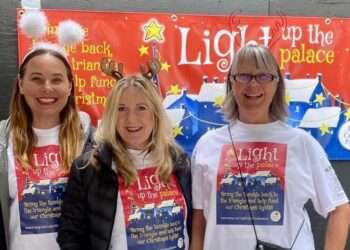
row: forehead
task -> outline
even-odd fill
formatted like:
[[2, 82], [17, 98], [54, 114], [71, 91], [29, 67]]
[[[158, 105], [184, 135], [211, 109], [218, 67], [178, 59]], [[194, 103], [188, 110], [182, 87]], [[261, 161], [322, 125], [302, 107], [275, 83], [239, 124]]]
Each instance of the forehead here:
[[30, 70], [39, 71], [49, 71], [63, 73], [61, 72], [66, 72], [66, 67], [64, 63], [58, 58], [50, 54], [42, 54], [31, 58], [25, 67], [27, 71], [32, 71]]
[[273, 73], [277, 72], [277, 66], [275, 62], [271, 56], [267, 54], [265, 54], [259, 51], [245, 51], [245, 53], [238, 54], [234, 61], [234, 62], [231, 69], [231, 73], [235, 73], [246, 72], [248, 73], [252, 71], [255, 72], [266, 72]]
[[142, 88], [140, 87], [133, 86], [129, 86], [125, 88], [124, 88], [121, 93], [119, 103], [122, 104], [131, 104], [146, 103], [148, 104], [149, 102]]

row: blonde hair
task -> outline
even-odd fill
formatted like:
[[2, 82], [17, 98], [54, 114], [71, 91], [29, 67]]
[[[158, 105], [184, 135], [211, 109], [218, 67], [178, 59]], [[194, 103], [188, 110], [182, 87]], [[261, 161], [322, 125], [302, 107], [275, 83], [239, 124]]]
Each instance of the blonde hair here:
[[[74, 86], [73, 72], [67, 60], [58, 52], [46, 49], [38, 49], [27, 55], [24, 60], [19, 69], [19, 76], [13, 90], [10, 105], [9, 128], [12, 135], [12, 141], [14, 154], [17, 160], [19, 160], [25, 170], [27, 170], [31, 167], [32, 153], [33, 147], [37, 144], [37, 139], [33, 131], [32, 126], [33, 119], [31, 110], [25, 100], [24, 96], [20, 94], [19, 87], [19, 79], [23, 79], [26, 71], [26, 67], [32, 58], [46, 54], [50, 54], [63, 62], [67, 70], [67, 76], [72, 85]], [[59, 135], [60, 155], [62, 164], [61, 169], [69, 171], [72, 162], [81, 152], [83, 141], [83, 129], [79, 118], [78, 111], [74, 98], [74, 88], [72, 86], [71, 94], [64, 108], [60, 113], [60, 128]]]
[[[133, 87], [140, 90], [149, 103], [154, 119], [154, 124], [150, 139], [146, 147], [145, 151], [151, 154], [157, 165], [157, 174], [159, 179], [164, 182], [168, 182], [173, 169], [172, 156], [180, 154], [180, 149], [176, 144], [172, 135], [171, 126], [164, 108], [162, 102], [161, 98], [156, 88], [152, 82], [140, 75], [134, 75], [125, 77], [118, 81], [111, 91], [107, 99], [106, 105], [101, 122], [96, 132], [96, 141], [98, 145], [105, 144], [109, 145], [113, 153], [113, 157], [116, 163], [118, 173], [122, 176], [126, 184], [129, 185], [137, 179], [137, 172], [130, 155], [117, 130], [118, 108], [122, 93], [128, 88]], [[90, 159], [95, 167], [98, 167], [95, 159]]]
[[232, 84], [233, 84], [230, 80], [232, 75], [233, 75], [239, 71], [239, 67], [246, 61], [250, 61], [253, 59], [255, 63], [255, 67], [259, 69], [265, 69], [270, 72], [276, 72], [278, 76], [277, 88], [269, 109], [270, 116], [274, 120], [284, 120], [287, 114], [285, 103], [285, 84], [278, 64], [270, 50], [264, 46], [252, 44], [248, 44], [240, 49], [235, 56], [232, 64], [227, 76], [226, 92], [226, 96], [223, 105], [222, 109], [227, 119], [232, 121], [239, 118], [239, 112], [236, 100], [232, 92]]

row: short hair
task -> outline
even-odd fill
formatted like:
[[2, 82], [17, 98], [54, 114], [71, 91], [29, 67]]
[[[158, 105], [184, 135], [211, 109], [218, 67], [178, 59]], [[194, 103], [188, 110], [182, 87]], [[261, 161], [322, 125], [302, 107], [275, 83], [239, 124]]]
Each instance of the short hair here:
[[[136, 180], [137, 174], [136, 169], [127, 150], [126, 146], [123, 142], [117, 130], [118, 112], [119, 114], [118, 106], [122, 94], [127, 88], [134, 87], [141, 91], [149, 104], [154, 118], [154, 124], [150, 139], [146, 147], [145, 151], [151, 154], [158, 166], [157, 173], [161, 181], [167, 182], [173, 169], [172, 158], [173, 153], [179, 154], [180, 150], [172, 135], [171, 125], [165, 110], [163, 106], [161, 97], [154, 83], [139, 74], [134, 74], [123, 78], [114, 85], [107, 99], [105, 109], [100, 123], [96, 133], [96, 142], [99, 144], [106, 144], [110, 146], [113, 152], [118, 171], [124, 179], [127, 185]], [[97, 162], [92, 159], [92, 162]]]
[[232, 93], [232, 87], [231, 76], [239, 71], [239, 66], [245, 61], [253, 59], [255, 63], [256, 68], [261, 68], [266, 69], [271, 72], [276, 72], [279, 79], [277, 84], [277, 88], [274, 96], [270, 105], [269, 112], [272, 119], [277, 120], [284, 120], [287, 115], [285, 103], [285, 85], [283, 77], [281, 71], [277, 62], [270, 50], [262, 45], [248, 44], [243, 47], [239, 50], [235, 56], [227, 76], [226, 90], [226, 94], [222, 110], [226, 118], [230, 121], [235, 120], [239, 118], [239, 112], [237, 103], [233, 94]]
[[54, 50], [39, 48], [41, 49], [33, 50], [26, 55], [19, 68], [19, 71], [17, 79], [13, 89], [10, 104], [9, 129], [13, 135], [12, 139], [15, 157], [19, 160], [26, 170], [30, 165], [31, 156], [32, 150], [36, 143], [37, 139], [33, 131], [32, 126], [33, 121], [32, 112], [24, 97], [20, 92], [19, 85], [19, 80], [25, 76], [27, 64], [35, 57], [48, 54], [60, 60], [65, 66], [68, 80], [72, 84], [71, 93], [65, 106], [60, 113], [60, 122], [61, 124], [59, 134], [60, 156], [62, 160], [62, 169], [69, 170], [71, 163], [81, 152], [83, 136], [83, 132], [82, 125], [79, 118], [78, 109], [75, 102], [74, 87], [74, 81], [72, 68], [66, 58], [60, 53]]

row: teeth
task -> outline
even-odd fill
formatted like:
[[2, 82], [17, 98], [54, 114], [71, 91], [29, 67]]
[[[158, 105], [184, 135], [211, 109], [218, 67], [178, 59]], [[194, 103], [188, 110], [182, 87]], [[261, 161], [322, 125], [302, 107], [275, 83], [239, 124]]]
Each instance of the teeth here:
[[142, 128], [138, 127], [127, 127], [126, 129], [130, 132], [136, 132], [140, 130]]
[[258, 95], [245, 95], [248, 97], [254, 98], [263, 96], [260, 94]]
[[56, 99], [54, 98], [38, 98], [38, 101], [42, 103], [51, 103], [55, 102]]

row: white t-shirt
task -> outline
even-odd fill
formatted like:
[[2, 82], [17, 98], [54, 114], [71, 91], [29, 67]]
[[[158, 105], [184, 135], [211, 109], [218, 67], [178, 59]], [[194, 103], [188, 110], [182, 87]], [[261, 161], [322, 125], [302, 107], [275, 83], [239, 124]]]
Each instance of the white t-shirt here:
[[[136, 150], [128, 150], [132, 156], [138, 172], [138, 181], [128, 187], [125, 186], [121, 177], [119, 177], [119, 189], [117, 203], [117, 210], [111, 238], [110, 249], [115, 250], [150, 250], [181, 249], [188, 250], [189, 246], [189, 240], [186, 226], [187, 210], [185, 200], [176, 181], [175, 176], [171, 176], [171, 182], [167, 185], [161, 184], [155, 177], [155, 172], [156, 168], [151, 156]], [[113, 167], [115, 171], [115, 165]]]
[[[206, 220], [206, 227], [204, 245], [204, 250], [231, 250], [233, 245], [236, 250], [251, 250], [255, 249], [256, 242], [251, 218], [246, 200], [248, 198], [258, 237], [261, 240], [279, 245], [290, 249], [300, 228], [300, 232], [292, 250], [314, 250], [314, 242], [308, 215], [303, 208], [305, 203], [311, 199], [316, 211], [324, 217], [338, 206], [348, 202], [347, 198], [324, 151], [317, 141], [303, 130], [292, 128], [280, 121], [267, 124], [252, 125], [236, 121], [230, 126], [235, 147], [234, 152], [227, 126], [208, 132], [198, 141], [192, 156], [192, 173], [193, 181], [192, 192], [194, 209], [202, 209]], [[244, 196], [243, 183], [247, 196]]]
[[13, 153], [13, 148], [11, 143], [7, 152], [9, 161], [9, 193], [11, 201], [10, 208], [10, 229], [9, 250], [59, 250], [59, 246], [56, 242], [58, 222], [61, 212], [61, 207], [63, 196], [68, 178], [68, 173], [60, 171], [60, 164], [59, 147], [58, 142], [59, 126], [49, 129], [33, 129], [38, 139], [38, 144], [33, 150], [33, 155], [32, 168], [27, 172], [23, 171], [19, 162], [15, 161]]

